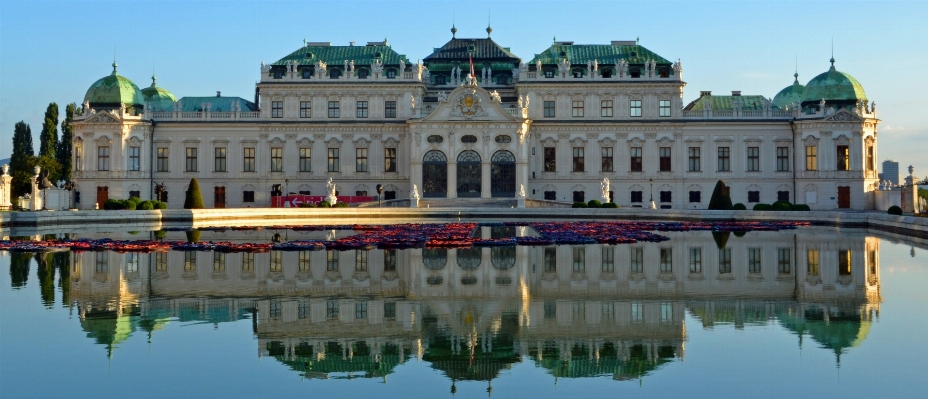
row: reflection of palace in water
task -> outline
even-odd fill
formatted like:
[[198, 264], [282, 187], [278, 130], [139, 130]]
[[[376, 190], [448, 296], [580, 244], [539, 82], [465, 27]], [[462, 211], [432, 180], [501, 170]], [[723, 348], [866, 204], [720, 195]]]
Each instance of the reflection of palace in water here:
[[[151, 333], [173, 320], [219, 323], [251, 317], [258, 341], [257, 356], [271, 356], [308, 378], [385, 377], [397, 366], [413, 358], [425, 360], [454, 380], [491, 380], [515, 363], [530, 359], [556, 377], [611, 376], [616, 379], [636, 379], [670, 361], [685, 358], [686, 310], [705, 327], [732, 323], [736, 328], [776, 323], [840, 355], [866, 338], [872, 315], [879, 312], [879, 240], [860, 232], [807, 228], [798, 230], [740, 235], [703, 232], [667, 233], [673, 240], [661, 243], [534, 247], [245, 253], [179, 252], [140, 254], [85, 252], [71, 256], [70, 295], [79, 305], [82, 327], [93, 337], [111, 348], [137, 330]], [[203, 232], [202, 240], [213, 240], [212, 232]]]

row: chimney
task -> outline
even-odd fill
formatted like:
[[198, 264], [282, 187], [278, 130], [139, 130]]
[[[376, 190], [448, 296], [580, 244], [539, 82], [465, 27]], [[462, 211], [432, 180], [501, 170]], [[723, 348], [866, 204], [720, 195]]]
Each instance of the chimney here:
[[216, 93], [216, 97], [221, 97], [221, 91], [217, 91]]
[[700, 97], [709, 96], [711, 96], [711, 91], [700, 91]]
[[732, 96], [741, 96], [741, 91], [732, 91]]

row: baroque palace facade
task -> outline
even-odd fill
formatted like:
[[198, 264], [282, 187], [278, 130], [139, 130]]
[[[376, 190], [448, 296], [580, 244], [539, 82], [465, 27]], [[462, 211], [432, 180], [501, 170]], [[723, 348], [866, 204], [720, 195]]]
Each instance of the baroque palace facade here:
[[[652, 198], [660, 208], [705, 209], [717, 179], [729, 185], [733, 202], [752, 203], [782, 200], [807, 204], [813, 209], [872, 208], [872, 191], [877, 185], [875, 104], [869, 104], [862, 86], [852, 77], [832, 67], [803, 86], [797, 79], [771, 99], [760, 95], [717, 95], [705, 90], [694, 102], [683, 104], [683, 67], [630, 40], [589, 46], [557, 41], [527, 62], [488, 38], [452, 39], [416, 64], [394, 51], [387, 41], [345, 46], [309, 42], [276, 62], [262, 65], [253, 101], [223, 95], [178, 98], [154, 82], [144, 90], [114, 71], [90, 86], [74, 123], [75, 205], [88, 210], [110, 198], [155, 198], [155, 185], [164, 184], [163, 199], [178, 208], [191, 178], [198, 178], [207, 207], [269, 207], [273, 194], [325, 195], [326, 181], [333, 178], [340, 195], [374, 196], [376, 184], [384, 185], [384, 200], [412, 197], [414, 189], [433, 204], [521, 197], [569, 202], [602, 199], [601, 181], [609, 178], [611, 200], [623, 206], [647, 206]], [[469, 76], [471, 58], [476, 76]]]

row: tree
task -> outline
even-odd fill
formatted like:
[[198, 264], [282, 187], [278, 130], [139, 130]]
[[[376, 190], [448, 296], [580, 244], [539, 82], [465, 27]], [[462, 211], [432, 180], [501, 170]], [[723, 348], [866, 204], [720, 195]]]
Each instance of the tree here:
[[52, 101], [48, 106], [46, 111], [42, 129], [40, 135], [40, 147], [39, 156], [51, 155], [54, 158], [58, 143], [58, 134], [57, 130], [58, 120], [58, 105]]
[[35, 163], [34, 154], [33, 143], [30, 126], [23, 121], [21, 121], [15, 124], [13, 140], [13, 149], [10, 164], [10, 173], [13, 178], [11, 194], [14, 198], [30, 192], [30, 180], [33, 175], [33, 168]]
[[71, 103], [66, 106], [66, 111], [65, 119], [61, 125], [61, 137], [56, 150], [56, 158], [61, 168], [58, 178], [65, 181], [71, 180], [73, 167], [72, 155], [73, 137], [73, 128], [71, 125], [73, 122], [73, 116], [77, 108], [76, 103]]
[[197, 178], [192, 178], [186, 193], [185, 201], [184, 205], [184, 209], [204, 209], [205, 207], [200, 189]]
[[708, 207], [709, 210], [732, 210], [733, 207], [729, 192], [729, 188], [725, 185], [723, 181], [719, 180], [714, 189]]

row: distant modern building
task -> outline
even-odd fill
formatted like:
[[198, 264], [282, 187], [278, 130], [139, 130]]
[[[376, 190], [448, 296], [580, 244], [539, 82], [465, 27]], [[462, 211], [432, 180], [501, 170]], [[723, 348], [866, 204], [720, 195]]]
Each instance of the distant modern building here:
[[610, 199], [623, 206], [646, 207], [652, 197], [660, 208], [705, 209], [717, 180], [729, 184], [732, 200], [749, 206], [781, 200], [807, 204], [814, 210], [872, 208], [877, 179], [877, 115], [860, 82], [833, 65], [803, 86], [797, 79], [771, 98], [737, 92], [721, 95], [706, 91], [689, 104], [683, 102], [683, 64], [658, 55], [634, 40], [587, 44], [557, 40], [526, 62], [492, 39], [484, 38], [452, 38], [419, 62], [412, 62], [385, 41], [343, 46], [309, 41], [275, 62], [261, 64], [253, 99], [224, 95], [178, 98], [154, 82], [144, 90], [114, 71], [90, 86], [74, 121], [75, 205], [89, 210], [111, 198], [153, 198], [156, 183], [165, 188], [160, 197], [173, 208], [180, 207], [191, 178], [198, 178], [208, 207], [267, 207], [285, 184], [291, 194], [324, 195], [327, 179], [334, 179], [341, 195], [374, 196], [377, 184], [384, 185], [383, 199], [408, 198], [415, 189], [431, 205], [470, 203], [474, 205], [521, 195], [533, 200], [584, 201], [602, 198], [601, 181], [611, 179]]
[[900, 185], [899, 163], [891, 160], [887, 160], [882, 163], [882, 181], [887, 181], [891, 182], [896, 185]]

